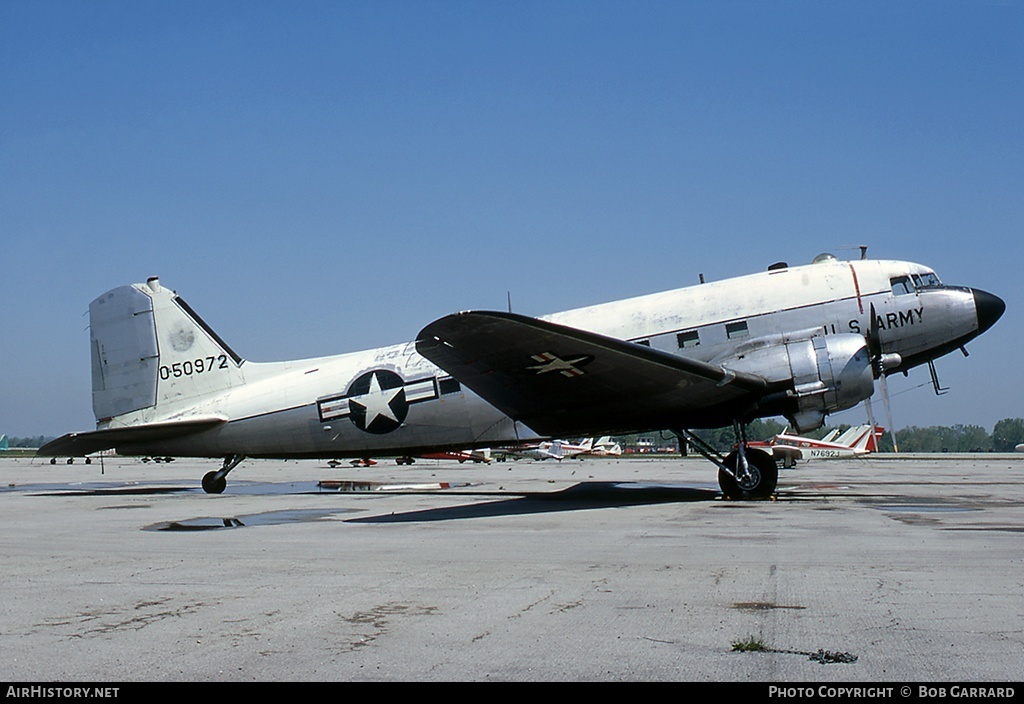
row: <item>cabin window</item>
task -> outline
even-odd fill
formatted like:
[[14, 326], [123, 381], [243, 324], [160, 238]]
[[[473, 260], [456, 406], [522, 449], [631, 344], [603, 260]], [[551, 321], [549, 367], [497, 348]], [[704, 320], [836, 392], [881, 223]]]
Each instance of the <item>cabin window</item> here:
[[694, 330], [682, 332], [677, 334], [677, 340], [678, 348], [681, 349], [695, 347], [700, 345], [700, 341], [698, 331]]
[[733, 339], [742, 338], [748, 336], [748, 327], [746, 321], [740, 321], [726, 324], [726, 332], [728, 339]]
[[650, 347], [650, 340], [648, 339], [644, 339], [640, 340], [636, 340], [635, 343], [636, 344], [645, 346]]
[[451, 377], [446, 377], [438, 380], [438, 390], [441, 395], [445, 395], [457, 393], [461, 392], [461, 385], [457, 380]]
[[915, 289], [914, 288], [909, 277], [905, 276], [890, 278], [891, 288], [894, 295], [903, 295], [913, 293]]

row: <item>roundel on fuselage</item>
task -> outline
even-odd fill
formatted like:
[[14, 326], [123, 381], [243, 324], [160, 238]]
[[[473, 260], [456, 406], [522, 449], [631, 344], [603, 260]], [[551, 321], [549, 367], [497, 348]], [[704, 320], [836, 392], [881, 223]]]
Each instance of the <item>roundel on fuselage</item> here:
[[405, 421], [408, 411], [404, 381], [397, 373], [387, 370], [375, 370], [362, 375], [353, 381], [348, 390], [349, 417], [355, 426], [369, 433], [382, 434], [394, 431]]

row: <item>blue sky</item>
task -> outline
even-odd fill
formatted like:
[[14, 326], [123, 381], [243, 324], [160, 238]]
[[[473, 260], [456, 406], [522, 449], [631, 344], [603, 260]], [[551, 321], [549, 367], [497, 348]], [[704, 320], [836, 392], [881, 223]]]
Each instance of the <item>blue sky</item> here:
[[[983, 287], [1007, 300], [1007, 314], [983, 337], [937, 364], [950, 393], [935, 398], [925, 369], [891, 380], [896, 425], [982, 424], [1024, 415], [1020, 366], [1024, 209], [1024, 6], [1021, 1], [561, 2], [391, 1], [205, 2], [0, 0], [0, 226], [2, 329], [0, 333], [0, 434], [51, 435], [92, 428], [87, 320], [88, 302], [110, 288], [154, 275], [179, 293], [242, 355], [257, 362], [324, 355], [410, 340], [430, 320], [458, 309], [514, 307], [520, 313], [539, 314], [756, 271], [777, 260], [803, 264], [825, 250], [851, 259], [863, 243], [873, 257], [917, 260], [935, 267], [945, 282]], [[836, 422], [860, 422], [862, 410], [836, 416]]]

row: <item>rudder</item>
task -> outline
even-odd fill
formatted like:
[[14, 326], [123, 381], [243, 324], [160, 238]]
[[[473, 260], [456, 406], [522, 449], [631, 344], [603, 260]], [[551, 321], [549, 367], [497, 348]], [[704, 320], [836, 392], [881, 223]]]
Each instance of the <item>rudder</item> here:
[[162, 287], [154, 276], [145, 283], [119, 287], [97, 298], [90, 306], [90, 321], [92, 358], [93, 407], [98, 423], [102, 425], [121, 416], [140, 414], [139, 420], [147, 422], [169, 417], [183, 409], [179, 404], [244, 383], [241, 367], [243, 361], [174, 292]]

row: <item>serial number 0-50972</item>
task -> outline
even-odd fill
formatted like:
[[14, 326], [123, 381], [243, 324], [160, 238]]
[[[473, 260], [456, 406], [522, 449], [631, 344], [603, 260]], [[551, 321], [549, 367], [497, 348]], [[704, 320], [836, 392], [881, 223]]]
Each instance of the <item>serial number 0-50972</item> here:
[[227, 355], [211, 356], [165, 365], [159, 366], [159, 375], [162, 380], [191, 376], [219, 369], [228, 369]]

